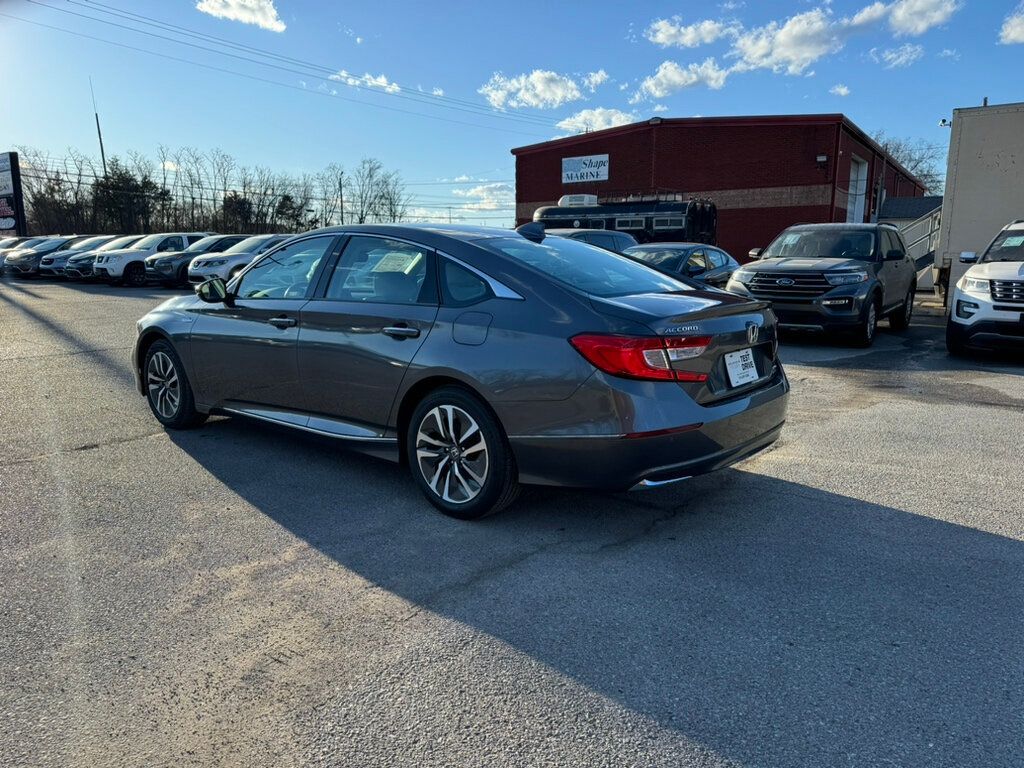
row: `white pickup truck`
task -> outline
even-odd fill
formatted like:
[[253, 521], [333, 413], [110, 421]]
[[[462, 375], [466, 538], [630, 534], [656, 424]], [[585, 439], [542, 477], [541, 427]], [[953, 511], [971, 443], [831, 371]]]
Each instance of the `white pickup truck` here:
[[159, 252], [184, 250], [187, 246], [211, 234], [207, 232], [177, 232], [153, 234], [143, 237], [130, 248], [110, 251], [98, 254], [94, 266], [95, 277], [138, 287], [146, 284], [145, 258]]

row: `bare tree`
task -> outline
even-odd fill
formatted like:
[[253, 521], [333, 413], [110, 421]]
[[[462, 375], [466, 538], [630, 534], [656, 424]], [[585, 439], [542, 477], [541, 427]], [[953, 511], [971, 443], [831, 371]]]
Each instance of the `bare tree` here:
[[922, 139], [901, 138], [888, 136], [883, 129], [872, 134], [873, 140], [908, 171], [919, 179], [926, 186], [926, 191], [932, 194], [942, 194], [945, 183], [945, 173], [946, 151], [941, 145], [929, 143]]
[[384, 220], [397, 223], [403, 221], [407, 215], [411, 200], [411, 196], [406, 192], [404, 183], [397, 172], [389, 172], [382, 176], [380, 186], [380, 214]]
[[[212, 228], [216, 228], [216, 213], [218, 205], [223, 209], [223, 202], [227, 197], [232, 174], [236, 166], [235, 159], [218, 148], [209, 153], [209, 160], [212, 170], [212, 175], [216, 185], [215, 197], [220, 199], [214, 199]], [[225, 230], [228, 228], [222, 217], [221, 225]]]
[[381, 190], [381, 181], [384, 174], [382, 163], [375, 159], [364, 157], [351, 176], [351, 214], [356, 223], [363, 223], [378, 220]]

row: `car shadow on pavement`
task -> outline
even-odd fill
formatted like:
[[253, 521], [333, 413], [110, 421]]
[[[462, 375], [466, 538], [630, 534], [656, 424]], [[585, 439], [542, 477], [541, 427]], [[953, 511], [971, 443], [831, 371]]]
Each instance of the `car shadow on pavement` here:
[[796, 365], [835, 369], [872, 371], [882, 375], [900, 376], [909, 372], [949, 373], [964, 371], [981, 371], [1019, 376], [1024, 375], [1024, 353], [1009, 350], [1005, 352], [977, 351], [961, 357], [950, 356], [946, 351], [944, 337], [944, 325], [926, 324], [922, 323], [902, 332], [880, 333], [872, 347], [864, 349], [851, 346], [840, 339], [831, 339], [810, 334], [786, 334], [781, 339], [780, 356], [785, 366]]
[[[1024, 549], [1017, 540], [735, 468], [647, 494], [607, 494], [535, 489], [499, 516], [471, 524], [448, 519], [430, 508], [404, 470], [305, 437], [236, 420], [213, 420], [198, 431], [169, 433], [175, 444], [252, 507], [346, 569], [409, 603], [408, 621], [439, 615], [496, 639], [597, 694], [738, 764], [775, 766], [898, 765], [992, 766], [1013, 764], [1024, 748], [1019, 706], [1024, 684]], [[338, 605], [304, 605], [303, 611], [322, 611], [327, 623]]]

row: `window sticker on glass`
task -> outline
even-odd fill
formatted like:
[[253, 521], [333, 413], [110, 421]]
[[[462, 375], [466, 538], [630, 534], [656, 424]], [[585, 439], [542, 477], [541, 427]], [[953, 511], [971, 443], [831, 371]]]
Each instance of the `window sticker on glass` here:
[[1016, 248], [1024, 244], [1024, 236], [1014, 236], [1008, 237], [996, 247], [1001, 248]]

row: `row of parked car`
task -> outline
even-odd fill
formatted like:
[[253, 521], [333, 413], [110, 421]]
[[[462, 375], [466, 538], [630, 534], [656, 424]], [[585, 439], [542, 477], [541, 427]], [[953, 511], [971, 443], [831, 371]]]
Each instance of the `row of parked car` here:
[[0, 239], [0, 270], [21, 277], [39, 276], [62, 277], [71, 280], [97, 279], [134, 286], [155, 282], [170, 286], [200, 283], [212, 277], [229, 280], [256, 257], [289, 237], [283, 234], [248, 235], [201, 232], [174, 232], [145, 235], [59, 235]]

